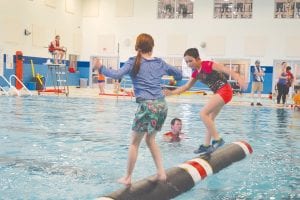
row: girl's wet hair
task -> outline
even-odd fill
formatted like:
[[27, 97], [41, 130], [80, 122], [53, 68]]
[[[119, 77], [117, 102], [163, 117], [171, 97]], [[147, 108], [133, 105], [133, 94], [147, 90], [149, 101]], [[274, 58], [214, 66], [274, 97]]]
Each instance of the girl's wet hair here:
[[137, 51], [137, 55], [136, 58], [132, 72], [132, 75], [135, 77], [138, 73], [140, 69], [141, 59], [142, 58], [141, 54], [143, 53], [147, 53], [152, 52], [154, 45], [154, 41], [151, 35], [144, 33], [143, 33], [139, 35], [136, 40], [135, 49]]
[[184, 54], [184, 58], [186, 56], [190, 56], [194, 58], [200, 58], [199, 52], [197, 48], [190, 48], [186, 50]]

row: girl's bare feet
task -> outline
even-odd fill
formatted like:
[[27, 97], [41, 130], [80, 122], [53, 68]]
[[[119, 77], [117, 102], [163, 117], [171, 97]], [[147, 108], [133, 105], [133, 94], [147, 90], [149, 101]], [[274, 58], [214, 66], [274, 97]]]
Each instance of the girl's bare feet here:
[[130, 186], [131, 184], [131, 177], [129, 176], [125, 176], [119, 179], [118, 180], [117, 182], [126, 186]]

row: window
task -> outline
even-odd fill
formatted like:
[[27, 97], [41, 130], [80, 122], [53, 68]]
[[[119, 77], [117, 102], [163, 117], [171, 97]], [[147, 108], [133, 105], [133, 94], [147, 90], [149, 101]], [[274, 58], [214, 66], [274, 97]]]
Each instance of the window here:
[[194, 5], [193, 0], [158, 0], [158, 18], [165, 19], [184, 18], [193, 18], [193, 9]]
[[274, 18], [300, 18], [300, 0], [275, 0], [274, 13]]
[[224, 19], [239, 18], [252, 18], [252, 0], [215, 0], [214, 3], [214, 18], [220, 18], [218, 19], [226, 18]]

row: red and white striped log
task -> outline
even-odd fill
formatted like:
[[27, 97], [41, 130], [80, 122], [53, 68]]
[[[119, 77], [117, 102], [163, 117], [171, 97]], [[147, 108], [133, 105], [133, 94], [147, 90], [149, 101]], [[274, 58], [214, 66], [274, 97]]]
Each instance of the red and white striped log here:
[[151, 176], [134, 183], [129, 187], [115, 191], [110, 194], [98, 198], [98, 200], [165, 200], [169, 200], [189, 190], [206, 177], [216, 173], [232, 164], [234, 162], [240, 161], [253, 152], [252, 148], [246, 141], [241, 141], [237, 142], [234, 142], [218, 149], [209, 155], [197, 157], [171, 168], [166, 170], [167, 176], [167, 182], [159, 182], [155, 181], [155, 176]]

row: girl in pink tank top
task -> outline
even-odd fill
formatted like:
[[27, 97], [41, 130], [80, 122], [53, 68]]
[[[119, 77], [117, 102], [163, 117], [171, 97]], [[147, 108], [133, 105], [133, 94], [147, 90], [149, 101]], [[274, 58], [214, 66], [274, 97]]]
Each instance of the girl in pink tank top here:
[[215, 124], [215, 119], [225, 104], [229, 102], [232, 98], [233, 93], [230, 85], [227, 81], [225, 74], [229, 75], [238, 82], [241, 88], [246, 89], [247, 85], [242, 77], [238, 74], [221, 64], [216, 63], [211, 61], [201, 61], [199, 54], [198, 49], [194, 48], [189, 48], [184, 54], [184, 58], [187, 64], [193, 71], [192, 75], [189, 81], [184, 85], [176, 89], [171, 91], [165, 89], [165, 95], [170, 95], [179, 94], [191, 88], [196, 82], [198, 80], [207, 85], [214, 93], [211, 98], [208, 102], [203, 108], [200, 113], [201, 118], [206, 127], [207, 131], [205, 138], [204, 144], [200, 145], [200, 147], [193, 152], [200, 155], [210, 153], [225, 143], [217, 131]]

